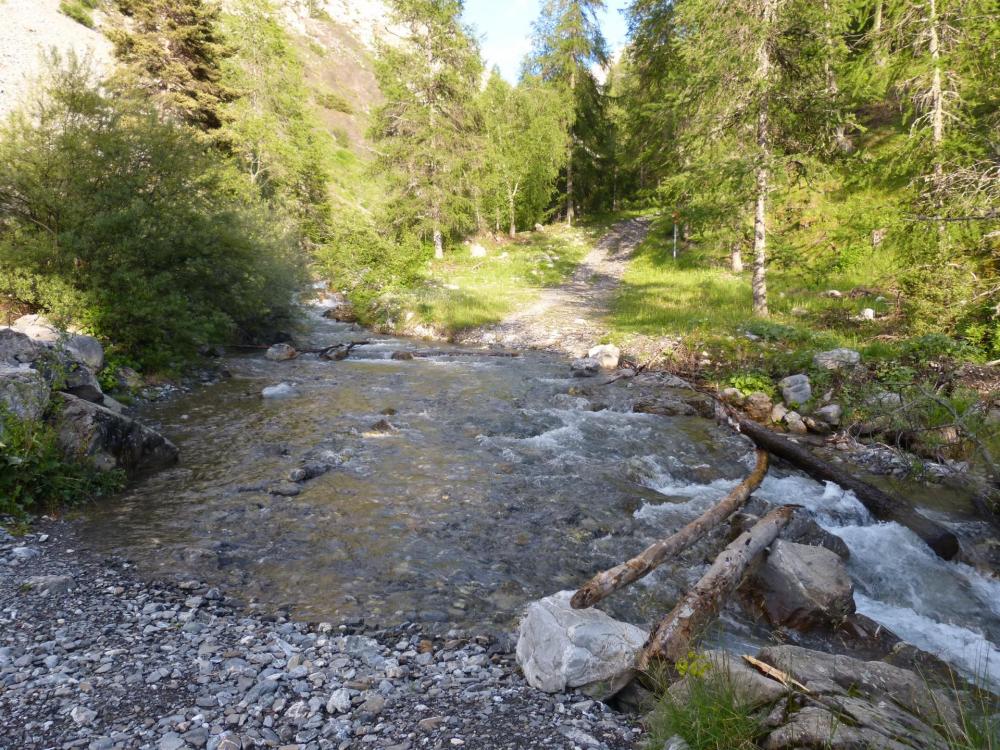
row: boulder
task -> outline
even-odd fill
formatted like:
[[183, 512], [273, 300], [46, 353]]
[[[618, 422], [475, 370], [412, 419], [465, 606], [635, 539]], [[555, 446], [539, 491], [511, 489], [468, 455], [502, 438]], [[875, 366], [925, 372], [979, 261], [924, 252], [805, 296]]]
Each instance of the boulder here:
[[740, 390], [734, 387], [727, 387], [720, 392], [720, 399], [726, 403], [737, 406], [741, 406], [745, 403], [746, 398]]
[[599, 363], [594, 359], [587, 357], [574, 360], [570, 366], [573, 376], [578, 377], [591, 377], [596, 375], [600, 369]]
[[538, 223], [537, 222], [534, 226], [534, 231], [537, 232], [542, 232], [546, 229], [545, 228], [542, 224]]
[[487, 257], [487, 252], [486, 248], [482, 245], [478, 243], [472, 243], [470, 247], [470, 257], [475, 258], [483, 258]]
[[17, 419], [23, 421], [32, 421], [41, 419], [50, 400], [50, 389], [42, 375], [37, 371], [26, 366], [13, 366], [0, 364], [0, 407]]
[[358, 317], [352, 305], [348, 301], [328, 309], [323, 313], [323, 318], [331, 319], [339, 322], [352, 323], [357, 322]]
[[758, 422], [764, 422], [769, 421], [773, 407], [773, 403], [770, 397], [766, 393], [760, 392], [755, 392], [747, 396], [745, 403], [743, 407], [750, 418]]
[[81, 363], [77, 362], [63, 362], [61, 366], [55, 371], [54, 376], [53, 388], [70, 394], [82, 399], [103, 405], [104, 395], [98, 380], [92, 371]]
[[[767, 677], [757, 670], [750, 667], [740, 656], [723, 651], [707, 651], [695, 657], [693, 669], [697, 676], [693, 678], [704, 682], [709, 689], [717, 687], [733, 697], [735, 703], [743, 710], [750, 711], [776, 702], [788, 693], [788, 688], [779, 681]], [[686, 677], [670, 686], [668, 692], [671, 698], [677, 701], [686, 702], [691, 694], [692, 686], [691, 678]]]
[[69, 394], [57, 394], [63, 406], [57, 425], [59, 445], [67, 454], [87, 460], [101, 470], [123, 469], [131, 475], [146, 473], [170, 466], [178, 461], [179, 451], [171, 442], [153, 430], [130, 418]]
[[620, 360], [620, 351], [618, 347], [609, 344], [595, 346], [588, 351], [588, 358], [595, 360], [599, 368], [605, 370], [612, 370], [617, 368]]
[[529, 684], [538, 689], [552, 693], [577, 688], [594, 698], [607, 698], [619, 691], [632, 678], [632, 668], [636, 655], [646, 641], [647, 633], [632, 625], [615, 620], [597, 608], [574, 610], [569, 603], [574, 591], [563, 591], [530, 604], [521, 622], [516, 652], [518, 661]]
[[843, 410], [840, 405], [834, 403], [823, 407], [815, 411], [815, 417], [829, 425], [834, 427], [839, 426], [843, 415]]
[[874, 321], [876, 317], [876, 311], [871, 308], [863, 308], [860, 313], [860, 319], [868, 321]]
[[789, 432], [794, 434], [803, 435], [808, 432], [808, 427], [800, 414], [795, 411], [788, 411], [784, 416], [783, 420]]
[[299, 394], [294, 385], [284, 382], [275, 385], [266, 387], [262, 389], [261, 394], [262, 398], [269, 399], [278, 399], [295, 397]]
[[861, 357], [860, 353], [854, 350], [843, 348], [834, 349], [834, 350], [818, 353], [813, 357], [814, 366], [818, 369], [837, 371], [854, 367], [860, 363]]
[[95, 372], [104, 367], [104, 348], [97, 339], [88, 335], [61, 330], [48, 319], [40, 315], [25, 315], [14, 322], [11, 328], [26, 335], [34, 341], [55, 349], [62, 349], [69, 353], [74, 360], [82, 363]]
[[809, 546], [779, 539], [773, 545], [766, 561], [752, 577], [750, 588], [771, 624], [800, 629], [835, 624], [854, 611], [853, 584], [840, 557], [836, 553], [822, 547]]
[[796, 374], [782, 379], [778, 384], [785, 402], [789, 407], [797, 407], [810, 401], [812, 397], [811, 383], [809, 377], [804, 374]]
[[11, 328], [0, 328], [0, 364], [16, 365], [34, 362], [41, 354], [44, 349], [43, 345], [35, 342], [26, 335]]
[[790, 411], [784, 404], [778, 403], [773, 406], [770, 416], [770, 420], [772, 423], [781, 424], [785, 417]]
[[271, 346], [265, 353], [265, 358], [271, 361], [280, 362], [295, 359], [298, 355], [297, 350], [291, 345], [287, 343], [279, 343]]

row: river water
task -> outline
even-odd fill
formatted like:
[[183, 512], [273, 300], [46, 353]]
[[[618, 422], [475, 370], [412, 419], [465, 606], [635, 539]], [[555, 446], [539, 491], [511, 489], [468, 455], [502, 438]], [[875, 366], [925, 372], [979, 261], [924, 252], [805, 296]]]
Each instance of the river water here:
[[[141, 419], [157, 426], [181, 448], [181, 465], [141, 481], [119, 497], [89, 510], [81, 531], [93, 546], [130, 557], [148, 575], [212, 580], [264, 609], [284, 608], [300, 619], [337, 622], [363, 619], [371, 625], [417, 620], [431, 627], [509, 628], [529, 600], [580, 584], [597, 570], [620, 561], [706, 509], [748, 473], [753, 459], [749, 442], [700, 417], [659, 417], [630, 411], [641, 383], [573, 379], [563, 358], [538, 353], [519, 357], [435, 356], [410, 360], [391, 359], [393, 352], [425, 349], [423, 342], [377, 337], [341, 362], [305, 355], [291, 362], [271, 362], [256, 354], [226, 360], [233, 378], [175, 399], [143, 407]], [[943, 562], [902, 526], [875, 523], [853, 495], [798, 474], [773, 470], [756, 495], [771, 502], [803, 504], [819, 524], [849, 544], [858, 609], [912, 643], [998, 685], [1000, 676], [1000, 584], [965, 565]], [[704, 552], [686, 555], [601, 606], [614, 615], [642, 625], [653, 622], [705, 570]], [[712, 638], [737, 648], [767, 642], [769, 631], [731, 605]], [[368, 337], [350, 326], [325, 320], [315, 313], [306, 337], [313, 348]], [[287, 487], [289, 471], [317, 463], [334, 467], [290, 497], [271, 493]], [[936, 509], [935, 517], [961, 530], [968, 520]]]

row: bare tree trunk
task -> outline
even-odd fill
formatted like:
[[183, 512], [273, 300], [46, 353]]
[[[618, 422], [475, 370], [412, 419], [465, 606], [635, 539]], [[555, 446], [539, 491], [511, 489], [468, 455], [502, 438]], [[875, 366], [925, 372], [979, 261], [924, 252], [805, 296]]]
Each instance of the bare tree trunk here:
[[433, 232], [434, 255], [435, 259], [444, 259], [443, 244], [443, 238], [442, 233], [439, 227], [435, 225]]
[[771, 150], [769, 134], [769, 98], [767, 90], [771, 69], [769, 37], [775, 9], [775, 0], [763, 0], [763, 36], [758, 51], [758, 64], [757, 77], [762, 89], [760, 107], [757, 124], [758, 164], [756, 174], [756, 187], [757, 191], [754, 228], [754, 264], [752, 286], [754, 313], [765, 318], [768, 314], [766, 279], [766, 221], [767, 197], [769, 186], [769, 165], [771, 158]]
[[[566, 223], [572, 227], [574, 219], [574, 196], [573, 173], [573, 161], [575, 141], [571, 126], [570, 131], [570, 145], [567, 163], [567, 196]], [[572, 105], [575, 109], [576, 103], [575, 97], [576, 81], [576, 70], [574, 61], [570, 77], [570, 88], [572, 101]]]
[[733, 242], [731, 246], [731, 271], [738, 274], [744, 272], [744, 267], [739, 242]]
[[884, 4], [883, 0], [877, 0], [875, 6], [872, 29], [872, 43], [874, 48], [876, 65], [883, 68], [887, 63], [882, 35]]
[[639, 671], [646, 672], [653, 662], [663, 661], [672, 666], [689, 656], [693, 640], [703, 633], [706, 626], [719, 612], [726, 596], [738, 587], [751, 564], [777, 537], [790, 520], [796, 507], [784, 506], [770, 512], [750, 529], [739, 536], [717, 557], [710, 568], [698, 582], [657, 625], [640, 654], [636, 666]]
[[509, 228], [509, 237], [512, 239], [516, 238], [516, 195], [518, 191], [520, 181], [512, 189], [508, 189]]
[[833, 116], [836, 121], [834, 137], [837, 148], [846, 153], [852, 150], [851, 145], [846, 136], [845, 128], [841, 120], [840, 111], [838, 103], [839, 89], [834, 68], [835, 49], [834, 34], [832, 24], [832, 10], [829, 0], [824, 0], [823, 4], [824, 12], [824, 23], [826, 54], [824, 61], [824, 70], [826, 81], [826, 93], [832, 110]]
[[631, 560], [598, 574], [576, 592], [571, 601], [571, 607], [578, 609], [591, 607], [614, 592], [646, 576], [666, 560], [689, 547], [744, 505], [752, 492], [761, 484], [768, 468], [768, 453], [757, 450], [755, 468], [750, 476], [742, 482], [717, 504], [675, 533], [655, 543]]
[[[944, 101], [937, 8], [937, 0], [928, 0], [928, 26], [929, 48], [933, 69], [930, 95], [932, 111], [932, 141], [934, 154], [933, 185], [936, 197], [935, 205], [940, 216], [942, 205], [940, 191], [944, 176], [941, 158], [941, 148], [944, 138]], [[938, 249], [943, 247], [945, 235], [945, 223], [938, 221]]]

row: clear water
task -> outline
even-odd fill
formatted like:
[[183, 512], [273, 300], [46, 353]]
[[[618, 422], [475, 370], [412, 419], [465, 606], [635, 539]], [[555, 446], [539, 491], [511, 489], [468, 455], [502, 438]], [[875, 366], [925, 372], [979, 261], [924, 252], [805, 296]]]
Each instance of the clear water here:
[[[432, 624], [507, 627], [530, 599], [579, 585], [597, 570], [620, 561], [706, 509], [746, 474], [753, 457], [746, 441], [699, 417], [664, 418], [630, 412], [638, 386], [622, 381], [608, 386], [569, 378], [565, 360], [536, 353], [515, 359], [457, 355], [393, 361], [392, 352], [425, 348], [420, 342], [383, 338], [336, 363], [309, 356], [281, 364], [250, 355], [226, 362], [234, 378], [166, 403], [147, 406], [142, 415], [180, 445], [182, 464], [137, 484], [119, 498], [91, 510], [82, 530], [101, 549], [126, 554], [151, 574], [214, 580], [267, 607], [286, 607], [299, 618], [334, 621], [361, 617], [377, 623], [414, 619]], [[768, 500], [804, 504], [822, 526], [845, 539], [850, 548], [859, 609], [920, 647], [944, 656], [971, 672], [995, 671], [1000, 663], [1000, 585], [963, 565], [942, 562], [901, 526], [874, 523], [854, 496], [802, 477], [771, 474], [757, 494]], [[635, 623], [652, 623], [705, 568], [704, 554], [695, 551], [607, 601], [606, 609]], [[296, 497], [273, 496], [267, 490], [309, 461], [336, 467], [304, 485]], [[734, 609], [723, 616], [721, 638], [732, 645], [757, 642], [766, 635]], [[368, 336], [316, 317], [309, 339], [315, 347]], [[384, 419], [395, 429], [375, 428]]]

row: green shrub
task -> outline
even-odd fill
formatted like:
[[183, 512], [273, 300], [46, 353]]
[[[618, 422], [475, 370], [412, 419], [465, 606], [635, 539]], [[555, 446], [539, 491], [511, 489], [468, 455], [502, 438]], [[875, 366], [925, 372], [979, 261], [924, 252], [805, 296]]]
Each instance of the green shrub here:
[[165, 119], [150, 102], [123, 92], [109, 96], [92, 83], [87, 68], [71, 58], [64, 67], [54, 61], [45, 92], [28, 110], [15, 113], [0, 125], [0, 193], [13, 199], [0, 201], [0, 294], [61, 319], [72, 319], [100, 337], [116, 343], [123, 354], [150, 370], [175, 369], [196, 353], [198, 346], [261, 333], [286, 324], [300, 273], [295, 268], [296, 245], [288, 226], [262, 203], [246, 179], [189, 128]]
[[752, 372], [735, 375], [729, 378], [729, 385], [738, 390], [745, 396], [755, 392], [762, 392], [773, 398], [777, 392], [774, 384], [771, 378], [767, 374]]
[[54, 428], [43, 422], [22, 423], [6, 413], [0, 413], [0, 514], [20, 516], [28, 512], [43, 512], [53, 508], [87, 501], [95, 497], [120, 490], [124, 484], [124, 474], [120, 472], [103, 472], [82, 464], [68, 461], [59, 448]]
[[341, 94], [331, 91], [325, 91], [317, 94], [316, 98], [319, 105], [323, 108], [348, 114], [352, 114], [354, 110], [350, 103]]
[[92, 13], [92, 9], [96, 8], [97, 4], [96, 0], [61, 0], [59, 7], [60, 11], [67, 16], [81, 24], [89, 28], [94, 28], [94, 23]]

